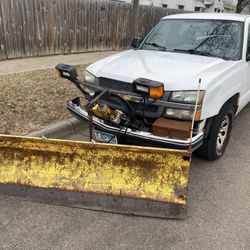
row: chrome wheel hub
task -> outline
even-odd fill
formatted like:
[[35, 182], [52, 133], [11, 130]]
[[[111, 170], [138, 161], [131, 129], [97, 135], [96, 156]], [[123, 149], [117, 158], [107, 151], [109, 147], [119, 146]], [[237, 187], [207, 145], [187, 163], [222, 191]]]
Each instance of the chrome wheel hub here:
[[217, 138], [217, 144], [216, 148], [218, 152], [219, 151], [222, 149], [226, 139], [227, 138], [230, 124], [230, 120], [228, 115], [226, 115], [223, 120], [221, 124]]

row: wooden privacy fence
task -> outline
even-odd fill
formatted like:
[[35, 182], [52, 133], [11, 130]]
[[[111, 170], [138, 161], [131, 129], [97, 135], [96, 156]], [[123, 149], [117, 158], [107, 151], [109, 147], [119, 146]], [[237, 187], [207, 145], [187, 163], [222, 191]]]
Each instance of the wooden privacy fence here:
[[[128, 4], [104, 0], [0, 0], [0, 59], [25, 57], [47, 55], [72, 53], [90, 51], [96, 51], [117, 49], [128, 48], [131, 42], [131, 30], [133, 26], [131, 22], [132, 10], [132, 6]], [[150, 6], [140, 6], [139, 13], [139, 26], [138, 35], [143, 36], [164, 16], [180, 12], [181, 11], [154, 7]]]

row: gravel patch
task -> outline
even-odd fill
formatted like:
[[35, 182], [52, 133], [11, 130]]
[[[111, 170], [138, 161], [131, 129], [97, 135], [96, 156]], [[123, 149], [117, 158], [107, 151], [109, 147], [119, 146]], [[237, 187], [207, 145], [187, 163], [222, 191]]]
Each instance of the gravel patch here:
[[[0, 124], [0, 133], [7, 134], [23, 135], [43, 128], [53, 123], [70, 118], [71, 116], [66, 107], [68, 101], [79, 95], [80, 93], [74, 86], [74, 85], [67, 80], [57, 77], [54, 69], [48, 69], [46, 70], [38, 70], [8, 75], [0, 76], [0, 115], [1, 119]], [[81, 79], [83, 70], [87, 65], [76, 66]]]

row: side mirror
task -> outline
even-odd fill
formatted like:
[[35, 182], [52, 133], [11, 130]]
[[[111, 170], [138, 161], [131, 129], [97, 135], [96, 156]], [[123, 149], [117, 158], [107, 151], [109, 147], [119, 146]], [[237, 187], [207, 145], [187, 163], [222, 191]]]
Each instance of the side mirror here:
[[250, 51], [249, 48], [246, 56], [246, 61], [249, 62], [250, 60]]
[[132, 42], [131, 46], [135, 49], [139, 48], [140, 45], [142, 41], [142, 38], [138, 37], [135, 37], [132, 41]]

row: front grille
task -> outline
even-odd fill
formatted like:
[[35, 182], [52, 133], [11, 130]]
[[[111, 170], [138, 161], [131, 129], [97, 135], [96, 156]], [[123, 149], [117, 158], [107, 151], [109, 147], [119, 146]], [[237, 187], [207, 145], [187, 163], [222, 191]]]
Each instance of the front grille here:
[[144, 106], [141, 104], [133, 102], [129, 102], [129, 103], [134, 110], [136, 110], [136, 113], [142, 114], [143, 110], [147, 115], [147, 112], [152, 113], [156, 113], [158, 110], [158, 106], [152, 105], [146, 105]]
[[134, 92], [133, 83], [130, 83], [116, 80], [105, 78], [99, 78], [99, 86], [103, 87], [107, 89], [117, 90], [122, 91], [130, 92]]

